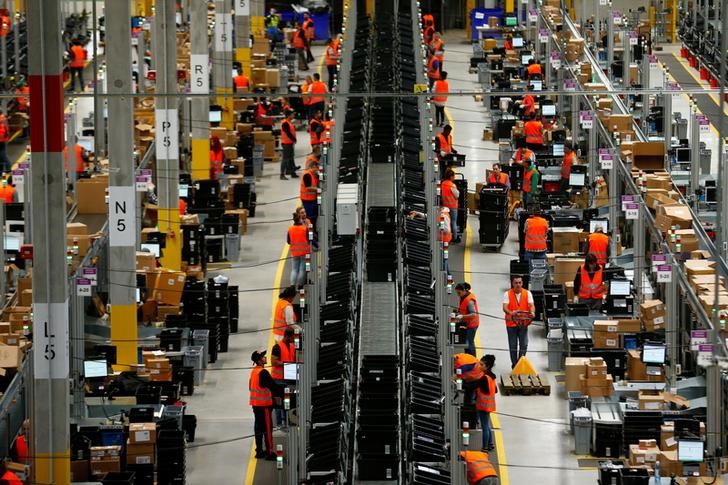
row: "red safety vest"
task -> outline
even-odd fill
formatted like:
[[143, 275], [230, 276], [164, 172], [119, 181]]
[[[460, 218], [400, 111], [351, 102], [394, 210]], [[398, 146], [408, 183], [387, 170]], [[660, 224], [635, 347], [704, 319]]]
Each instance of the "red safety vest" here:
[[445, 93], [449, 93], [449, 86], [448, 81], [438, 79], [434, 84], [434, 91], [436, 94], [433, 98], [433, 102], [438, 103], [443, 103], [447, 102], [448, 97]]
[[[291, 145], [296, 143], [295, 133], [295, 129], [292, 123], [288, 119], [284, 119], [281, 123], [280, 143], [284, 145]], [[293, 134], [293, 138], [290, 137], [283, 128], [286, 123], [289, 127], [289, 131]]]
[[[468, 329], [477, 328], [479, 327], [479, 318], [478, 305], [476, 299], [471, 293], [467, 293], [465, 297], [462, 298], [459, 305], [459, 312], [463, 317], [463, 323], [465, 323]], [[468, 316], [468, 309], [467, 311], [468, 303], [472, 300], [475, 307], [475, 316]]]
[[[318, 174], [318, 169], [309, 169], [304, 172], [304, 176], [301, 177], [300, 184], [300, 199], [303, 201], [312, 202], [317, 200]], [[312, 185], [307, 187], [304, 182], [304, 178], [306, 174], [310, 175], [312, 179]]]
[[0, 114], [0, 143], [5, 143], [9, 141], [10, 131], [7, 117], [3, 114]]
[[[26, 96], [17, 96], [16, 99], [18, 110], [23, 112], [27, 111], [29, 104], [29, 98]], [[29, 95], [29, 86], [24, 86], [16, 89], [16, 94], [25, 95]]]
[[532, 120], [525, 123], [524, 129], [526, 137], [526, 142], [533, 144], [543, 144], [542, 125], [540, 121]]
[[430, 44], [432, 40], [435, 30], [433, 26], [426, 26], [423, 32], [423, 34], [424, 40], [426, 44]]
[[311, 253], [310, 243], [308, 237], [308, 232], [307, 227], [303, 224], [295, 224], [289, 227], [288, 232], [290, 243], [290, 249], [291, 255], [295, 257], [307, 255]]
[[311, 103], [310, 98], [308, 94], [310, 90], [310, 86], [307, 82], [303, 82], [301, 86], [301, 91], [303, 103], [304, 105], [308, 105]]
[[[520, 297], [520, 302], [516, 297], [514, 290], [510, 289], [508, 292], [509, 299], [508, 308], [511, 312], [517, 311], [528, 312], [530, 311], [528, 300], [529, 300], [529, 291], [524, 289], [521, 290]], [[506, 315], [505, 319], [507, 327], [515, 327], [521, 324], [529, 325], [530, 321], [526, 320], [526, 321], [521, 320], [517, 322], [516, 320], [510, 318], [510, 315]]]
[[249, 86], [249, 79], [244, 74], [240, 74], [234, 77], [234, 83], [236, 88], [248, 88]]
[[491, 185], [497, 185], [495, 184], [506, 185], [507, 183], [507, 175], [504, 173], [500, 173], [497, 181], [494, 173], [491, 173], [488, 180], [488, 184]]
[[495, 392], [497, 387], [495, 381], [487, 374], [483, 377], [487, 380], [490, 394], [486, 394], [478, 387], [476, 391], [476, 408], [478, 411], [491, 412], [496, 412]]
[[530, 116], [535, 110], [535, 100], [533, 96], [529, 94], [528, 94], [524, 96], [523, 100], [522, 105], [524, 108], [524, 116]]
[[444, 54], [437, 54], [438, 52], [442, 52], [443, 50], [443, 43], [442, 39], [438, 39], [437, 41], [433, 41], [432, 43], [433, 57], [436, 57], [438, 61], [442, 64], [442, 63], [444, 59]]
[[15, 191], [15, 187], [8, 185], [4, 187], [0, 187], [0, 197], [6, 204], [13, 203], [13, 198]]
[[268, 407], [273, 405], [273, 401], [272, 394], [270, 389], [261, 387], [259, 375], [265, 369], [261, 366], [256, 366], [251, 371], [249, 382], [249, 405], [255, 407]]
[[571, 168], [575, 158], [575, 154], [573, 151], [568, 154], [564, 155], [562, 162], [561, 171], [561, 178], [565, 180], [569, 180], [570, 176]]
[[10, 32], [12, 28], [11, 20], [8, 15], [4, 14], [0, 16], [0, 37], [6, 37]]
[[[280, 359], [281, 363], [291, 363], [296, 362], [296, 352], [295, 343], [293, 342], [286, 344], [279, 342], [278, 344], [280, 351]], [[272, 366], [271, 373], [272, 378], [276, 380], [283, 380], [284, 376], [284, 369], [283, 364], [279, 366]]]
[[465, 451], [460, 453], [466, 463], [466, 468], [467, 480], [469, 485], [475, 485], [485, 478], [498, 476], [495, 469], [488, 459], [488, 454], [484, 452], [474, 451]]
[[[284, 299], [279, 299], [276, 304], [274, 319], [273, 333], [277, 336], [283, 337], [287, 323], [285, 317], [285, 311], [287, 307], [292, 306], [291, 303]], [[293, 317], [294, 322], [298, 321], [294, 312]]]
[[224, 169], [222, 169], [224, 159], [223, 154], [223, 150], [217, 151], [210, 149], [210, 178], [213, 180], [217, 180]]
[[600, 300], [604, 297], [603, 276], [603, 271], [601, 267], [595, 272], [593, 278], [590, 278], [588, 272], [582, 264], [580, 268], [581, 284], [578, 295], [579, 299], [585, 299]]
[[[85, 169], [84, 162], [82, 157], [83, 153], [83, 147], [79, 144], [75, 144], [76, 168], [76, 173], [83, 172]], [[65, 146], [64, 149], [65, 167], [66, 173], [68, 170], [68, 146]]]
[[180, 215], [182, 215], [186, 214], [186, 211], [187, 205], [184, 199], [180, 198], [179, 201], [179, 211]]
[[480, 379], [484, 375], [478, 364], [478, 359], [473, 355], [465, 353], [454, 354], [455, 367], [456, 371], [459, 369], [461, 370], [461, 377], [464, 382], [474, 382]]
[[70, 63], [70, 67], [75, 68], [82, 68], [85, 66], [85, 62], [87, 58], [86, 50], [80, 46], [76, 45], [71, 47], [70, 51], [71, 51], [73, 57]]
[[311, 168], [314, 163], [318, 163], [320, 159], [313, 155], [308, 155], [304, 163], [304, 170], [307, 170]]
[[317, 124], [323, 127], [323, 122], [320, 120], [315, 119], [317, 118], [312, 118], [310, 122], [309, 127], [310, 143], [312, 147], [321, 143], [323, 135], [323, 130], [320, 135], [316, 133], [316, 128], [318, 128]]
[[454, 182], [448, 180], [444, 180], [441, 185], [441, 202], [444, 207], [448, 207], [451, 211], [453, 210], [457, 210], [458, 206], [458, 197], [455, 196], [452, 191], [455, 186]]
[[537, 169], [533, 168], [527, 171], [524, 176], [524, 180], [523, 184], [522, 189], [524, 193], [530, 193], [532, 189], [532, 180], [533, 176], [537, 173]]
[[428, 78], [436, 80], [440, 80], [440, 67], [439, 62], [436, 68], [435, 63], [440, 61], [433, 55], [428, 62], [427, 72]]
[[[325, 97], [320, 94], [327, 94], [327, 88], [326, 84], [320, 81], [314, 81], [310, 86], [309, 92], [312, 96], [310, 97], [310, 103], [313, 104], [321, 103], [325, 102]], [[314, 97], [313, 95], [318, 95]]]
[[607, 235], [600, 233], [594, 233], [589, 236], [588, 245], [588, 252], [595, 255], [600, 266], [604, 266], [607, 262], [607, 251], [609, 243], [609, 238]]
[[446, 137], [443, 133], [438, 133], [437, 138], [439, 141], [440, 151], [446, 154], [452, 153], [452, 133]]
[[306, 49], [306, 37], [305, 33], [302, 29], [298, 29], [294, 34], [293, 39], [293, 47], [296, 49]]
[[547, 249], [547, 242], [548, 222], [542, 217], [537, 216], [530, 218], [527, 222], [528, 226], [525, 235], [525, 240], [524, 247], [526, 251], [537, 252], [545, 252]]
[[28, 443], [24, 434], [20, 434], [16, 439], [15, 444], [17, 455], [18, 461], [22, 463], [28, 463], [29, 459], [29, 448]]

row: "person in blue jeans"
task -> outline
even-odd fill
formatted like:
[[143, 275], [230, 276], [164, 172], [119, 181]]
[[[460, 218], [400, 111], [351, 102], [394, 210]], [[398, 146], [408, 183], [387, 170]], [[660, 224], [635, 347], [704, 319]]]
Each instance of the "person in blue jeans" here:
[[494, 435], [491, 422], [491, 413], [496, 412], [495, 394], [497, 393], [497, 386], [496, 377], [492, 370], [495, 364], [495, 355], [487, 354], [480, 359], [479, 364], [482, 371], [482, 377], [475, 381], [464, 383], [465, 390], [476, 390], [476, 409], [482, 432], [482, 452], [490, 452], [495, 448], [494, 443]]
[[510, 354], [511, 363], [513, 368], [521, 357], [526, 355], [528, 343], [528, 327], [535, 313], [535, 306], [533, 296], [531, 292], [523, 288], [523, 280], [521, 276], [513, 276], [512, 281], [512, 288], [505, 293], [503, 299], [503, 309], [505, 316]]
[[466, 331], [466, 343], [465, 352], [474, 355], [476, 349], [475, 342], [475, 338], [479, 325], [479, 317], [477, 301], [474, 295], [470, 292], [471, 288], [470, 284], [466, 282], [462, 282], [455, 285], [455, 290], [460, 300], [458, 311], [458, 317], [461, 327], [465, 327]]

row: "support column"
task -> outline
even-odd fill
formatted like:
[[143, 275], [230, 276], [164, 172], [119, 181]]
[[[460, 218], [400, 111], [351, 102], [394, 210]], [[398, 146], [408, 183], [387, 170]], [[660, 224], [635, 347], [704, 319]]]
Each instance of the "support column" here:
[[596, 178], [599, 164], [597, 134], [596, 120], [594, 120], [592, 127], [588, 131], [588, 167], [589, 183], [593, 183]]
[[695, 108], [691, 110], [693, 113], [691, 121], [691, 159], [690, 182], [689, 186], [688, 199], [695, 210], [697, 211], [698, 207], [698, 198], [696, 193], [699, 189], [700, 165], [700, 122], [703, 115], [698, 114], [696, 106]]
[[214, 89], [216, 94], [216, 103], [223, 108], [221, 126], [229, 130], [233, 130], [234, 116], [232, 90], [232, 51], [233, 21], [231, 13], [231, 0], [215, 0], [216, 13], [215, 18], [214, 39], [213, 72]]
[[136, 206], [133, 148], [133, 100], [129, 93], [133, 93], [131, 71], [132, 59], [130, 47], [131, 35], [127, 19], [131, 17], [130, 4], [116, 0], [105, 0], [106, 30], [106, 54], [114, 61], [108, 64], [108, 109], [113, 135], [109, 140], [109, 156], [110, 176], [109, 199], [109, 270], [111, 313], [111, 341], [117, 348], [117, 359], [120, 370], [127, 370], [128, 366], [137, 364], [137, 327], [135, 290]]
[[[664, 139], [664, 143], [666, 156], [665, 161], [665, 170], [669, 172], [671, 163], [668, 154], [670, 154], [672, 133], [672, 94], [668, 92], [663, 95], [663, 105], [664, 109], [663, 113], [665, 113], [663, 121]], [[647, 112], [643, 107], [643, 115]], [[642, 86], [649, 87], [648, 85], [644, 85]]]
[[69, 335], [66, 248], [56, 241], [66, 239], [65, 184], [63, 157], [63, 74], [61, 31], [61, 0], [28, 0], [29, 83], [31, 96], [30, 129], [33, 166], [31, 170], [32, 195], [31, 216], [34, 250], [33, 310], [35, 331], [34, 335], [31, 430], [32, 434], [32, 483], [52, 483], [56, 485], [70, 484], [69, 359]]
[[[622, 81], [622, 87], [627, 88], [631, 85], [630, 80], [630, 72], [629, 67], [631, 63], [632, 55], [632, 47], [630, 43], [630, 31], [626, 30], [623, 33], [623, 37], [622, 41], [623, 45], [623, 58]], [[644, 56], [642, 62], [646, 61]], [[649, 95], [645, 95], [646, 98]]]
[[243, 71], [249, 79], [251, 76], [251, 47], [250, 43], [251, 11], [251, 0], [233, 0], [235, 8], [235, 60], [241, 64]]
[[[97, 1], [92, 1], [92, 53], [93, 57], [92, 64], [93, 68], [94, 118], [94, 151], [96, 159], [101, 159], [106, 152], [106, 131], [105, 127], [106, 121], [104, 115], [104, 99], [103, 95], [104, 85], [103, 81], [99, 81], [99, 74], [100, 64], [98, 61], [98, 44], [99, 40], [98, 29]], [[104, 54], [108, 54], [109, 50], [107, 46]], [[108, 19], [108, 8], [105, 13]], [[108, 47], [108, 41], [107, 39], [106, 44]], [[106, 56], [107, 59], [113, 59]]]
[[609, 207], [609, 217], [611, 233], [610, 242], [610, 254], [614, 257], [618, 254], [619, 234], [619, 223], [621, 200], [621, 194], [619, 177], [619, 173], [617, 167], [621, 162], [617, 153], [613, 153], [613, 168], [609, 170], [608, 193], [610, 202]]
[[157, 71], [156, 92], [163, 95], [155, 98], [156, 159], [157, 189], [159, 202], [158, 217], [158, 229], [166, 234], [166, 244], [161, 260], [163, 266], [170, 269], [179, 270], [181, 263], [181, 238], [179, 222], [179, 126], [178, 97], [169, 95], [177, 93], [176, 58], [175, 0], [156, 0], [154, 26], [155, 31], [154, 42]]
[[[209, 48], [207, 6], [206, 2], [194, 1], [190, 3], [190, 40], [191, 44], [190, 63], [191, 76], [190, 89], [191, 94], [204, 95], [209, 94], [210, 90], [209, 81]], [[208, 179], [210, 163], [209, 154], [210, 150], [209, 133], [209, 96], [194, 96], [191, 100], [192, 122], [191, 161], [191, 174], [193, 180]]]
[[[675, 374], [675, 369], [681, 355], [681, 349], [678, 347], [679, 337], [682, 331], [680, 323], [679, 314], [678, 283], [677, 278], [673, 277], [671, 281], [665, 284], [664, 291], [666, 310], [666, 332], [667, 354], [670, 358], [667, 364], [666, 376], [671, 387], [677, 387], [677, 377]], [[668, 260], [666, 263], [673, 266], [672, 255], [667, 255]]]
[[635, 304], [638, 305], [642, 303], [644, 293], [643, 282], [643, 278], [645, 266], [645, 257], [646, 253], [645, 246], [645, 212], [644, 204], [638, 200], [638, 217], [634, 222], [633, 230], [634, 272], [634, 283], [636, 291]]
[[613, 12], [614, 12], [611, 1], [610, 2], [608, 8], [608, 13], [606, 21], [607, 41], [607, 73], [608, 79], [612, 82], [614, 81], [612, 77], [612, 64], [614, 61], [614, 25], [613, 21], [614, 17]]
[[575, 93], [571, 95], [570, 101], [571, 111], [571, 124], [572, 140], [575, 145], [578, 143], [579, 135], [579, 109], [580, 105], [579, 100], [579, 96]]

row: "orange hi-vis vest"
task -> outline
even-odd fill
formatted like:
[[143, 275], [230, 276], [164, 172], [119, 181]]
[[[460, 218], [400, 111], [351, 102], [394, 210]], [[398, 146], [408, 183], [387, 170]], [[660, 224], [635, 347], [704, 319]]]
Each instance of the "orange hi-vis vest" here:
[[561, 168], [560, 175], [561, 173], [561, 178], [565, 180], [569, 180], [572, 166], [576, 158], [576, 154], [573, 151], [568, 154], [564, 155]]
[[[279, 342], [278, 345], [281, 353], [280, 358], [281, 364], [286, 363], [291, 363], [296, 362], [296, 352], [295, 343], [293, 342], [286, 344], [283, 342]], [[271, 373], [272, 378], [276, 380], [284, 380], [284, 369], [283, 364], [279, 366], [272, 366]]]
[[337, 64], [338, 60], [337, 50], [333, 42], [326, 47], [325, 54], [325, 61], [327, 66], [334, 66]]
[[264, 369], [262, 366], [255, 366], [251, 372], [249, 382], [249, 404], [253, 407], [269, 407], [273, 405], [273, 400], [271, 391], [269, 389], [261, 387], [259, 375]]
[[[318, 169], [307, 169], [304, 174], [300, 181], [300, 200], [308, 202], [312, 202], [317, 200], [318, 188]], [[306, 174], [311, 175], [312, 183], [309, 187], [305, 186], [304, 179]]]
[[7, 470], [0, 478], [2, 480], [6, 481], [11, 485], [23, 485], [23, 483], [13, 471]]
[[317, 120], [316, 118], [312, 118], [309, 125], [310, 144], [313, 146], [320, 144], [324, 135], [323, 130], [322, 130], [320, 135], [317, 134], [316, 125], [321, 125], [322, 129], [324, 126], [322, 120]]
[[[508, 306], [509, 311], [514, 312], [518, 311], [525, 312], [530, 312], [529, 303], [529, 294], [528, 290], [522, 289], [520, 295], [520, 300], [516, 297], [515, 290], [511, 289], [508, 292], [509, 301]], [[525, 321], [521, 320], [517, 322], [514, 318], [513, 320], [509, 314], [505, 318], [507, 327], [515, 327], [521, 324], [522, 326], [525, 322], [526, 325], [530, 324], [530, 321]]]
[[0, 114], [0, 143], [5, 143], [9, 141], [10, 135], [10, 130], [7, 117], [3, 114]]
[[30, 91], [28, 86], [24, 86], [16, 89], [16, 94], [20, 94], [21, 96], [16, 97], [17, 106], [19, 111], [27, 111], [29, 103], [29, 98], [21, 95], [29, 95], [29, 91]]
[[85, 66], [85, 62], [87, 57], [85, 49], [80, 46], [76, 45], [71, 47], [71, 53], [74, 55], [70, 63], [70, 67], [77, 68], [82, 68]]
[[304, 170], [308, 170], [308, 169], [312, 168], [313, 164], [315, 163], [319, 163], [319, 158], [318, 158], [314, 155], [308, 155], [304, 163]]
[[438, 103], [447, 103], [448, 96], [444, 93], [449, 93], [449, 85], [448, 81], [438, 79], [434, 84], [434, 91], [436, 94], [433, 98], [433, 102]]
[[515, 153], [514, 158], [515, 161], [518, 162], [528, 161], [530, 162], [533, 156], [533, 152], [530, 149], [526, 148], [518, 148]]
[[20, 434], [16, 439], [15, 443], [18, 461], [22, 463], [28, 463], [29, 457], [29, 449], [27, 440], [25, 434]]
[[440, 215], [441, 220], [440, 225], [439, 240], [442, 242], [451, 242], [452, 238], [451, 220], [450, 215], [443, 212], [441, 212]]
[[439, 141], [440, 148], [440, 152], [447, 154], [452, 153], [452, 133], [446, 137], [443, 133], [438, 133], [437, 138]]
[[485, 394], [478, 386], [476, 393], [476, 410], [487, 412], [495, 412], [496, 410], [495, 394], [496, 388], [496, 381], [486, 374], [485, 377], [488, 383], [490, 394]]
[[524, 247], [526, 251], [535, 252], [543, 252], [547, 251], [547, 241], [548, 223], [544, 218], [537, 216], [530, 218], [527, 222], [528, 226], [525, 235], [525, 242]]
[[306, 49], [306, 41], [305, 32], [301, 29], [297, 29], [293, 36], [293, 41], [292, 41], [294, 49]]
[[529, 94], [528, 94], [524, 96], [523, 100], [522, 105], [524, 108], [524, 114], [525, 116], [529, 116], [531, 114], [535, 111], [535, 100], [533, 96]]
[[522, 191], [526, 193], [530, 193], [532, 190], [532, 179], [536, 172], [538, 171], [534, 168], [530, 168], [532, 169], [527, 170], [524, 176], [524, 181], [522, 187]]
[[528, 76], [530, 76], [536, 74], [540, 75], [542, 74], [542, 70], [540, 64], [535, 63], [530, 65], [527, 68], [527, 72]]
[[[433, 55], [428, 62], [427, 72], [428, 78], [438, 80], [440, 79], [440, 67], [438, 59]], [[437, 67], [434, 66], [437, 61], [438, 63]]]
[[578, 295], [579, 299], [585, 299], [600, 300], [604, 297], [603, 276], [603, 269], [600, 267], [594, 274], [593, 278], [590, 278], [588, 272], [582, 264], [580, 268], [581, 284]]
[[249, 86], [249, 79], [244, 74], [240, 74], [234, 77], [234, 83], [236, 88], [248, 88]]
[[306, 39], [310, 40], [314, 39], [315, 35], [315, 28], [314, 23], [312, 19], [304, 20], [304, 21], [302, 26], [305, 34]]
[[310, 85], [309, 83], [304, 81], [301, 85], [301, 89], [302, 99], [304, 105], [308, 105], [311, 103], [310, 98], [308, 94], [310, 91]]
[[308, 232], [307, 227], [303, 224], [295, 224], [290, 226], [288, 232], [290, 243], [290, 251], [292, 256], [296, 257], [303, 256], [311, 252], [310, 244], [308, 238]]
[[461, 451], [460, 456], [466, 461], [466, 472], [467, 480], [469, 485], [475, 485], [485, 478], [497, 476], [496, 470], [489, 460], [487, 453], [478, 451]]
[[543, 144], [542, 123], [535, 120], [531, 120], [525, 123], [524, 128], [527, 143], [536, 144]]
[[506, 185], [507, 183], [507, 174], [500, 172], [498, 180], [496, 180], [495, 175], [495, 173], [491, 173], [488, 179], [488, 184], [491, 185], [497, 185], [495, 184]]
[[[296, 144], [295, 132], [295, 128], [291, 122], [288, 119], [284, 119], [281, 123], [280, 142], [282, 144], [287, 145]], [[291, 138], [283, 127], [286, 123], [289, 127], [290, 132], [294, 134], [294, 138]]]
[[[460, 302], [459, 307], [459, 312], [463, 317], [463, 321], [468, 329], [477, 328], [479, 327], [479, 322], [478, 305], [476, 300], [474, 296], [469, 292]], [[470, 316], [467, 309], [469, 301], [473, 301], [475, 308], [475, 315]]]
[[454, 182], [448, 180], [444, 180], [441, 185], [441, 202], [444, 207], [448, 207], [451, 211], [453, 210], [457, 210], [458, 206], [458, 198], [454, 195], [452, 191], [455, 186]]
[[433, 53], [433, 57], [436, 57], [438, 61], [439, 61], [441, 65], [444, 59], [443, 48], [443, 43], [442, 39], [438, 39], [437, 42], [433, 41], [433, 47], [432, 45]]
[[[83, 153], [83, 147], [79, 144], [75, 144], [75, 153], [76, 161], [75, 159], [76, 167], [76, 173], [84, 172], [85, 170], [84, 162], [82, 157]], [[66, 173], [68, 170], [68, 146], [65, 146], [64, 149], [65, 167]]]
[[326, 84], [321, 81], [314, 81], [310, 86], [309, 93], [312, 95], [310, 99], [310, 104], [324, 103], [326, 98], [320, 94], [327, 94], [327, 88]]
[[15, 187], [8, 185], [4, 187], [0, 186], [0, 198], [5, 204], [13, 203], [13, 199], [15, 191]]
[[478, 364], [478, 359], [473, 355], [465, 353], [459, 353], [454, 355], [455, 366], [456, 372], [459, 368], [461, 371], [461, 377], [464, 382], [474, 382], [480, 379], [484, 375]]
[[211, 175], [216, 179], [218, 175], [222, 173], [222, 167], [224, 160], [223, 150], [217, 151], [217, 152], [211, 149], [210, 152], [210, 165]]
[[[285, 311], [287, 307], [292, 306], [292, 304], [284, 299], [279, 299], [276, 305], [275, 313], [274, 318], [274, 324], [273, 331], [274, 335], [282, 337], [284, 336], [285, 328], [287, 327], [287, 323], [285, 317]], [[298, 320], [294, 312], [293, 317], [295, 323]]]
[[589, 236], [588, 243], [588, 252], [595, 255], [600, 266], [604, 266], [607, 262], [607, 253], [609, 242], [609, 237], [602, 233], [594, 233]]
[[335, 122], [333, 119], [331, 120], [324, 120], [323, 122], [324, 126], [324, 130], [321, 135], [321, 143], [331, 143], [331, 135]]

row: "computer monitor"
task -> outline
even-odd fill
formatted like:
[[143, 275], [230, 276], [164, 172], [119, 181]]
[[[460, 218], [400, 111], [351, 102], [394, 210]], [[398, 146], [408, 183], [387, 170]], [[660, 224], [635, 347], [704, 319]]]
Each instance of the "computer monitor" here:
[[512, 46], [515, 48], [522, 48], [524, 45], [524, 39], [521, 37], [513, 37], [512, 40]]
[[21, 238], [12, 235], [4, 234], [4, 251], [10, 251], [19, 252], [21, 245]]
[[504, 26], [509, 27], [515, 27], [518, 25], [518, 21], [517, 17], [513, 16], [508, 16], [504, 18]]
[[586, 174], [580, 173], [576, 173], [572, 172], [570, 175], [569, 181], [569, 185], [573, 187], [582, 187], [586, 185]]
[[[541, 105], [541, 111], [543, 116], [549, 116], [551, 117], [556, 116], [556, 105]], [[531, 83], [532, 85], [537, 81], [532, 81]]]
[[108, 374], [107, 360], [85, 360], [84, 363], [84, 374], [85, 378], [99, 378], [106, 377]]
[[610, 296], [629, 296], [631, 293], [631, 281], [624, 279], [612, 279], [609, 284], [609, 292]]
[[609, 221], [606, 219], [594, 219], [590, 220], [589, 228], [589, 232], [592, 233], [596, 232], [596, 227], [600, 225], [604, 233], [608, 232], [609, 228]]
[[185, 184], [180, 184], [178, 187], [179, 193], [179, 197], [187, 198], [188, 196], [189, 190], [189, 186]]
[[5, 221], [24, 221], [24, 203], [11, 203], [4, 205], [5, 211]]
[[222, 120], [222, 111], [220, 110], [213, 110], [211, 109], [209, 113], [209, 122], [212, 123], [220, 123]]
[[141, 243], [141, 249], [143, 250], [147, 250], [151, 253], [157, 258], [161, 257], [160, 256], [160, 244], [156, 243]]
[[563, 156], [564, 154], [564, 144], [560, 143], [556, 143], [552, 145], [552, 152], [553, 156]]
[[[538, 92], [542, 91], [543, 87], [543, 84], [541, 80], [531, 80], [529, 84], [532, 88], [533, 91], [538, 91]], [[554, 114], [555, 116], [555, 112], [554, 110]]]
[[653, 343], [644, 342], [643, 346], [642, 355], [642, 363], [649, 364], [661, 365], [665, 364], [666, 348], [665, 344]]
[[297, 381], [298, 377], [298, 363], [283, 363], [284, 379], [286, 381]]
[[704, 442], [701, 440], [678, 440], [678, 460], [682, 462], [703, 462], [704, 458]]
[[687, 163], [691, 162], [691, 149], [689, 148], [677, 148], [676, 151], [676, 161], [679, 163]]
[[524, 65], [528, 65], [529, 61], [533, 59], [533, 55], [531, 54], [525, 54], [521, 56], [521, 64]]

